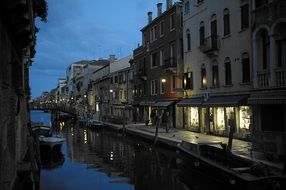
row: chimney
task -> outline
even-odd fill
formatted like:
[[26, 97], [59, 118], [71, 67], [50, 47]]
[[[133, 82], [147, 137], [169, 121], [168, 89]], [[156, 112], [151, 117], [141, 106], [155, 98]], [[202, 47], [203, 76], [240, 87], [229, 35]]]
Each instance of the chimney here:
[[172, 0], [166, 0], [166, 8], [167, 10], [171, 8], [173, 3], [172, 4]]
[[158, 3], [157, 5], [158, 17], [162, 15], [162, 3]]
[[109, 55], [109, 59], [110, 63], [112, 63], [116, 61], [116, 56], [114, 55]]
[[152, 12], [148, 12], [147, 15], [148, 13], [148, 24], [152, 22]]

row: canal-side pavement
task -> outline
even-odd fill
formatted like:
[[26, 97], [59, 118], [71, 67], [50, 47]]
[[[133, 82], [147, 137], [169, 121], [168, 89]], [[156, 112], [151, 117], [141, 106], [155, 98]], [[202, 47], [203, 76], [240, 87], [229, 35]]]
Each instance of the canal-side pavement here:
[[[174, 148], [177, 147], [177, 144], [184, 140], [195, 143], [199, 141], [220, 141], [224, 143], [228, 143], [228, 137], [223, 137], [192, 132], [188, 130], [182, 129], [170, 129], [168, 134], [165, 129], [161, 127], [158, 132], [157, 142], [170, 146]], [[232, 151], [233, 153], [242, 156], [251, 158], [257, 161], [262, 162], [267, 165], [276, 168], [280, 170], [283, 169], [283, 163], [278, 160], [271, 161], [271, 162], [266, 159], [264, 155], [258, 152], [251, 151], [252, 146], [252, 142], [241, 140], [235, 139], [233, 140]], [[135, 124], [130, 123], [125, 126], [125, 130], [127, 134], [130, 134], [142, 137], [149, 140], [154, 141], [156, 128], [153, 126], [147, 126], [143, 123], [139, 123]], [[104, 124], [108, 127], [118, 131], [123, 129], [123, 125], [121, 125], [105, 122]]]

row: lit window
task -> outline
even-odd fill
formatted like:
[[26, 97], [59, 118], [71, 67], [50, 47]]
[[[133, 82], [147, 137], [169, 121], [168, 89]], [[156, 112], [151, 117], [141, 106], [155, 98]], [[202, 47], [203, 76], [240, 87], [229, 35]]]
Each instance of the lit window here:
[[243, 129], [249, 130], [250, 124], [250, 107], [248, 106], [240, 106], [239, 109], [240, 109], [239, 112], [240, 124], [240, 128]]
[[220, 132], [220, 130], [225, 130], [225, 125], [224, 112], [224, 108], [220, 107], [222, 108], [217, 108], [217, 128]]

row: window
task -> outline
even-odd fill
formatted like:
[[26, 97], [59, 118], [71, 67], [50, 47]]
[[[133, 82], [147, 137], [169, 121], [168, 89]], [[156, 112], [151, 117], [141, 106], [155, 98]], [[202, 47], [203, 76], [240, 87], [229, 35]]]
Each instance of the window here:
[[171, 44], [170, 49], [170, 58], [174, 58], [175, 52], [175, 45], [173, 44]]
[[126, 81], [126, 74], [124, 72], [122, 75], [123, 79], [122, 82], [125, 83]]
[[151, 95], [157, 95], [157, 80], [152, 80], [151, 83]]
[[218, 65], [213, 65], [212, 67], [213, 81], [213, 87], [218, 87], [219, 85], [219, 72]]
[[158, 26], [155, 26], [154, 29], [154, 40], [158, 39]]
[[245, 52], [242, 56], [242, 82], [245, 83], [249, 83], [250, 81], [250, 62], [249, 55], [246, 53]]
[[190, 4], [188, 0], [185, 4], [185, 14], [189, 13], [190, 11]]
[[150, 42], [154, 41], [153, 40], [153, 28], [151, 28], [150, 33]]
[[277, 41], [278, 51], [277, 50], [278, 54], [278, 67], [281, 67], [286, 65], [286, 39], [281, 40]]
[[164, 34], [164, 24], [163, 20], [160, 24], [160, 36], [163, 36]]
[[241, 7], [241, 29], [245, 29], [249, 27], [249, 6], [250, 5], [246, 4], [242, 6]]
[[110, 83], [113, 84], [113, 77], [110, 77]]
[[202, 22], [201, 21], [199, 30], [200, 36], [200, 46], [203, 46], [204, 45], [205, 37], [205, 33], [204, 22]]
[[190, 31], [188, 28], [186, 32], [187, 42], [187, 51], [190, 51], [191, 49], [191, 36]]
[[177, 80], [177, 76], [173, 75], [175, 76], [172, 76], [172, 89], [175, 89], [176, 87]]
[[175, 27], [175, 14], [171, 14], [170, 17], [170, 30], [173, 30]]
[[201, 72], [201, 83], [202, 81], [201, 85], [202, 83], [202, 88], [207, 88], [207, 80], [206, 73], [206, 69], [204, 65], [202, 65]]
[[163, 94], [165, 93], [166, 85], [165, 84], [165, 80], [164, 83], [161, 79], [160, 86], [160, 93]]
[[156, 61], [157, 54], [155, 53], [154, 52], [151, 56], [151, 68], [158, 66], [157, 63], [157, 59]]
[[262, 54], [263, 60], [263, 66], [262, 64], [263, 68], [261, 69], [267, 69], [270, 62], [270, 39], [266, 30], [263, 30], [262, 33], [262, 38], [263, 50]]
[[230, 16], [229, 11], [228, 9], [224, 9], [224, 15], [223, 19], [224, 25], [224, 36], [226, 36], [230, 34]]
[[188, 73], [184, 73], [184, 78], [183, 85], [184, 89], [193, 89], [193, 73], [191, 72], [186, 72]]
[[232, 83], [232, 76], [231, 67], [231, 63], [229, 58], [226, 58], [225, 61], [225, 85], [231, 85]]
[[118, 83], [118, 76], [114, 76], [114, 83]]
[[162, 48], [160, 51], [160, 65], [161, 67], [164, 63], [164, 51]]
[[255, 7], [258, 8], [266, 4], [268, 4], [268, 0], [255, 0]]
[[199, 4], [199, 5], [203, 3], [205, 1], [203, 0], [197, 0], [197, 4]]
[[124, 90], [124, 95], [123, 99], [125, 99], [126, 101], [127, 97], [127, 92], [128, 91]]

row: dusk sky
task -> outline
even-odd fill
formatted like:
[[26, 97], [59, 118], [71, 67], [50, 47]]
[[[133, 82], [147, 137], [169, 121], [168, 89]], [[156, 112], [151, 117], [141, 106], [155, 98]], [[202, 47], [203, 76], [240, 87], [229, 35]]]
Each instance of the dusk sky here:
[[157, 15], [157, 3], [163, 3], [163, 12], [166, 8], [166, 0], [71, 0], [48, 0], [48, 22], [44, 23], [37, 21], [36, 23], [40, 30], [37, 36], [36, 55], [30, 71], [30, 84], [32, 91], [32, 98], [39, 96], [44, 91], [48, 91], [56, 87], [58, 78], [66, 76], [65, 69], [71, 63], [81, 60], [89, 60], [101, 58], [108, 58], [110, 54], [114, 54], [119, 58], [132, 54], [132, 50], [137, 47], [137, 43], [141, 43], [141, 36], [140, 29], [144, 27], [147, 23], [147, 11], [153, 11], [153, 20]]

